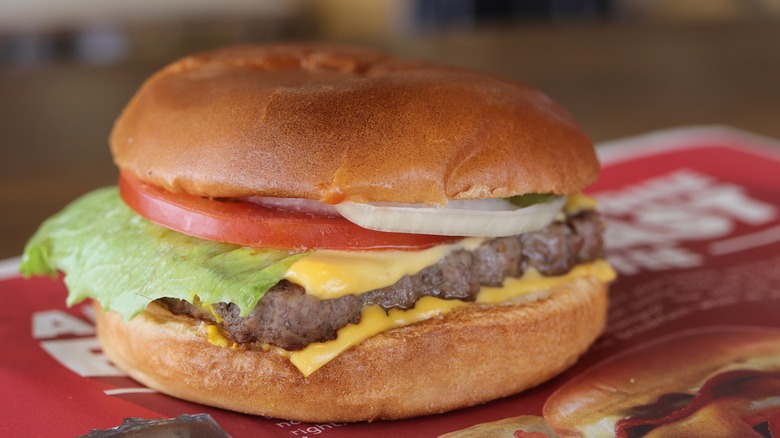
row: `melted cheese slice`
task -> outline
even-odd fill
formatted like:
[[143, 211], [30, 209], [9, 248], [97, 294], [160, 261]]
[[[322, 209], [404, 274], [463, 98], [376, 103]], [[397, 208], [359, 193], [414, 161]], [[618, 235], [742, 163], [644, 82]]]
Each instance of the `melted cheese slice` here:
[[378, 305], [367, 306], [362, 310], [361, 319], [358, 324], [350, 324], [338, 330], [337, 336], [335, 340], [310, 344], [304, 349], [290, 353], [290, 360], [306, 377], [351, 347], [370, 337], [385, 331], [435, 317], [448, 312], [453, 308], [467, 305], [467, 303], [459, 300], [445, 300], [429, 296], [419, 298], [414, 308], [408, 310], [392, 309], [387, 312]]
[[572, 215], [580, 212], [586, 210], [594, 210], [597, 205], [596, 199], [581, 193], [577, 193], [579, 194], [572, 195], [568, 197], [565, 205], [564, 210], [567, 215]]
[[597, 261], [576, 266], [566, 274], [555, 276], [544, 276], [534, 269], [528, 269], [521, 278], [506, 277], [503, 287], [482, 287], [476, 299], [476, 303], [497, 304], [513, 300], [536, 292], [549, 290], [555, 287], [582, 277], [592, 276], [605, 283], [610, 282], [616, 278], [616, 273], [607, 261], [602, 260]]
[[[357, 324], [351, 324], [339, 329], [335, 340], [310, 344], [301, 350], [290, 353], [289, 360], [307, 377], [349, 348], [378, 333], [445, 314], [455, 308], [470, 304], [459, 300], [445, 300], [427, 296], [418, 300], [414, 308], [409, 310], [392, 309], [387, 313], [379, 306], [368, 306], [362, 311], [361, 321]], [[579, 265], [566, 274], [559, 276], [545, 277], [532, 270], [527, 271], [521, 278], [506, 278], [504, 287], [483, 287], [477, 297], [477, 302], [494, 304], [516, 300], [527, 297], [537, 292], [545, 292], [554, 287], [584, 276], [593, 276], [604, 282], [612, 281], [616, 276], [615, 272], [606, 261], [600, 261]]]
[[360, 294], [392, 285], [407, 275], [414, 275], [423, 269], [436, 263], [453, 251], [459, 249], [473, 250], [485, 240], [480, 238], [467, 238], [455, 244], [441, 245], [420, 251], [353, 251], [319, 250], [298, 260], [289, 268], [284, 277], [288, 281], [300, 285], [310, 294], [322, 299], [332, 299], [351, 294]]

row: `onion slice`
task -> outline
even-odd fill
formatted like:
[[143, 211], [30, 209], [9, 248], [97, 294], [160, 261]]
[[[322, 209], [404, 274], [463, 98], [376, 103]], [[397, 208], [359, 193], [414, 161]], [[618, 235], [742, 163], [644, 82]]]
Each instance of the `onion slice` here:
[[364, 228], [380, 231], [416, 234], [428, 234], [448, 236], [493, 237], [509, 236], [539, 230], [552, 222], [561, 211], [566, 201], [566, 197], [561, 196], [546, 202], [524, 207], [517, 207], [503, 199], [452, 201], [440, 208], [405, 204], [377, 203], [367, 204], [344, 202], [335, 206], [339, 213], [348, 220]]

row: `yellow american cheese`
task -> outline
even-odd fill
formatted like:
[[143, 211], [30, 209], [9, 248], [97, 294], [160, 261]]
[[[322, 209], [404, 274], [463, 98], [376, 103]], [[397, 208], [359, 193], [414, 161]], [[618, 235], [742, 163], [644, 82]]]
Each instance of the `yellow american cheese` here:
[[[308, 376], [349, 348], [378, 333], [448, 313], [454, 308], [469, 304], [459, 300], [445, 300], [427, 296], [418, 300], [414, 308], [409, 310], [392, 309], [386, 313], [380, 306], [371, 306], [364, 308], [359, 324], [350, 324], [340, 329], [335, 340], [310, 344], [304, 349], [290, 353], [290, 360], [304, 375]], [[534, 292], [545, 291], [580, 277], [594, 276], [604, 283], [613, 280], [616, 274], [607, 261], [600, 260], [595, 262], [579, 265], [565, 275], [545, 277], [534, 271], [530, 270], [520, 278], [507, 278], [503, 287], [483, 287], [477, 297], [477, 302], [495, 304], [512, 300]]]
[[362, 310], [361, 319], [358, 324], [349, 324], [339, 330], [335, 340], [310, 344], [302, 350], [290, 353], [290, 360], [306, 377], [351, 347], [372, 336], [388, 330], [432, 318], [445, 313], [456, 307], [468, 304], [459, 300], [445, 300], [429, 296], [419, 298], [414, 308], [408, 310], [392, 309], [387, 312], [378, 305], [367, 306]]
[[223, 348], [227, 348], [234, 344], [226, 338], [221, 331], [216, 325], [208, 324], [206, 327], [206, 331], [207, 337], [209, 342], [215, 345], [219, 346]]
[[396, 250], [380, 251], [350, 251], [320, 250], [298, 260], [288, 270], [284, 278], [303, 287], [308, 293], [322, 299], [332, 299], [351, 294], [359, 294], [395, 284], [406, 275], [414, 275], [423, 269], [436, 263], [453, 251], [460, 248], [474, 249], [486, 239], [468, 238], [455, 244], [441, 245], [420, 251], [400, 251]]
[[577, 193], [579, 194], [572, 195], [568, 197], [564, 208], [565, 213], [569, 215], [575, 214], [581, 211], [588, 210], [592, 210], [596, 208], [597, 204], [596, 199], [581, 193]]
[[535, 292], [548, 290], [581, 277], [592, 276], [603, 282], [609, 282], [615, 279], [616, 274], [612, 267], [605, 260], [599, 260], [594, 262], [578, 265], [564, 275], [554, 276], [544, 276], [532, 269], [527, 270], [521, 278], [506, 277], [503, 287], [482, 287], [476, 299], [476, 303], [496, 304], [511, 300], [515, 298]]

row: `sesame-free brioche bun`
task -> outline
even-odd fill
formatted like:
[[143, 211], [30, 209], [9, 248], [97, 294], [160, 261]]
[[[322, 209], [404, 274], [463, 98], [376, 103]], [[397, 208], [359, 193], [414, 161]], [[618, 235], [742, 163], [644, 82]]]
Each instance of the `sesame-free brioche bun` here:
[[187, 57], [171, 64], [146, 81], [116, 122], [109, 141], [117, 166], [142, 180], [170, 191], [213, 197], [269, 196], [314, 199], [335, 203], [346, 200], [444, 204], [447, 200], [513, 196], [528, 193], [575, 194], [596, 178], [599, 166], [591, 142], [563, 109], [534, 88], [472, 71], [395, 58], [373, 51], [324, 45], [236, 46]]
[[223, 348], [209, 342], [205, 323], [183, 316], [174, 315], [152, 302], [145, 313], [127, 322], [118, 314], [97, 308], [97, 334], [106, 354], [118, 366], [139, 382], [165, 393], [187, 400], [246, 413], [311, 422], [355, 421], [404, 418], [442, 412], [473, 405], [513, 394], [546, 381], [574, 363], [604, 329], [607, 306], [607, 286], [593, 277], [582, 277], [556, 287], [536, 299], [499, 306], [473, 304], [457, 308], [441, 317], [394, 329], [372, 337], [346, 351], [308, 377], [304, 377], [289, 361], [274, 350], [247, 347]]

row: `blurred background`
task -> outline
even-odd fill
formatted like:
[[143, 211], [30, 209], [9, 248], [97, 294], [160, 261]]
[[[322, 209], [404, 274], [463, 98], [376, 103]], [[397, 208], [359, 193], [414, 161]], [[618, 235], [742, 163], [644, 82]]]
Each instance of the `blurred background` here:
[[238, 43], [311, 40], [344, 42], [382, 49], [398, 54], [480, 69], [537, 86], [570, 110], [596, 143], [662, 128], [699, 124], [725, 124], [780, 139], [780, 0], [236, 0], [216, 2], [208, 0], [67, 0], [0, 0], [0, 258], [16, 256], [39, 223], [71, 200], [90, 189], [114, 183], [116, 176], [106, 141], [114, 119], [145, 77], [174, 59], [201, 50]]

